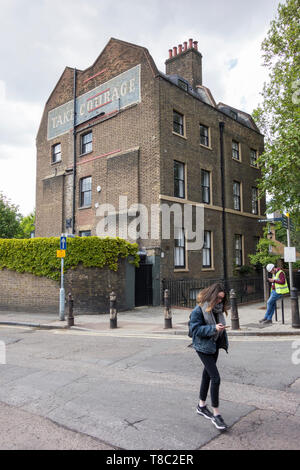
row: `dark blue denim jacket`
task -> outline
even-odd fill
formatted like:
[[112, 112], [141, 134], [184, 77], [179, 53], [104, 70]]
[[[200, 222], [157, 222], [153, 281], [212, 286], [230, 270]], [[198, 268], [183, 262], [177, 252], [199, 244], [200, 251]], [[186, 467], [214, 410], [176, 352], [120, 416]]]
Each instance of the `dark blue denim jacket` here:
[[[216, 341], [214, 337], [216, 333], [216, 326], [212, 324], [206, 324], [202, 310], [198, 304], [191, 313], [189, 327], [192, 334], [193, 347], [197, 351], [208, 354], [214, 354], [217, 348]], [[222, 334], [220, 342], [219, 347], [225, 349], [228, 353], [228, 339], [226, 329]]]

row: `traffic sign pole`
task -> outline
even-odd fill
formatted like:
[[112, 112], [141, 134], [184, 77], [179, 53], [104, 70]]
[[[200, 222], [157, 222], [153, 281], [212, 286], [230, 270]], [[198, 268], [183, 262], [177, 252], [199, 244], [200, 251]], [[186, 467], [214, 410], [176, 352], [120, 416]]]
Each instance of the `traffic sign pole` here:
[[[290, 246], [290, 217], [288, 212], [286, 215], [288, 224], [287, 225], [287, 244], [289, 248]], [[293, 263], [289, 262], [289, 272], [290, 284], [290, 288], [291, 290], [294, 286], [293, 285], [293, 277], [292, 264]]]
[[[61, 256], [61, 283], [60, 292], [59, 313], [59, 319], [62, 321], [66, 320], [65, 319], [64, 313], [65, 311], [65, 299], [64, 278], [64, 256]], [[67, 238], [62, 235], [60, 239], [60, 250], [66, 250], [66, 239]]]

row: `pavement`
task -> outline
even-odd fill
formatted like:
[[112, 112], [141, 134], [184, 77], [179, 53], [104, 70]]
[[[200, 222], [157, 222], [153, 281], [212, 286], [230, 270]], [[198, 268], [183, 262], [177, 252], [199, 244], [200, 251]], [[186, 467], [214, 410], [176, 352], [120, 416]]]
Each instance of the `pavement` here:
[[[284, 297], [284, 313], [282, 316], [281, 301], [277, 302], [277, 321], [274, 314], [272, 324], [260, 324], [259, 320], [263, 318], [265, 313], [265, 306], [264, 302], [260, 302], [243, 305], [238, 305], [239, 322], [240, 328], [233, 330], [231, 327], [231, 314], [230, 310], [227, 319], [227, 325], [229, 325], [227, 332], [229, 336], [285, 336], [300, 335], [300, 328], [292, 327], [291, 309], [290, 296]], [[123, 332], [127, 334], [158, 334], [162, 333], [187, 335], [189, 315], [192, 309], [180, 308], [172, 308], [172, 328], [165, 328], [164, 313], [164, 309], [162, 306], [154, 307], [143, 306], [145, 307], [137, 307], [132, 310], [117, 313], [117, 328], [118, 332]], [[66, 307], [65, 320], [59, 320], [59, 314], [49, 313], [39, 313], [4, 311], [0, 311], [0, 324], [5, 325], [14, 325], [27, 326], [31, 328], [56, 329], [64, 329], [68, 328], [67, 318], [68, 310]], [[112, 332], [115, 330], [110, 329], [110, 319], [109, 314], [76, 314], [76, 306], [74, 306], [74, 325], [70, 328], [76, 330]]]

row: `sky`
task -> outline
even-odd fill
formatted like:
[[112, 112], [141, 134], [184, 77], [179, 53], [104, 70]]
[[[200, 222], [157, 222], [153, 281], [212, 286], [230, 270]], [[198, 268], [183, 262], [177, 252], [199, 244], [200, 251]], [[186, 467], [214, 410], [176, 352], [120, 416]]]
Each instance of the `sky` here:
[[249, 113], [260, 103], [263, 84], [268, 78], [268, 72], [262, 65], [261, 43], [267, 34], [271, 20], [275, 17], [280, 0], [252, 0], [248, 2], [237, 0], [185, 0], [181, 2], [169, 0], [0, 0], [1, 12], [0, 27], [0, 189], [20, 211], [25, 217], [35, 208], [36, 138], [45, 103], [66, 66], [83, 70], [93, 64], [111, 37], [134, 43], [147, 48], [160, 71], [165, 72], [165, 61], [168, 57], [168, 50], [192, 38], [198, 41], [198, 47], [203, 56], [203, 84], [210, 89], [217, 103], [222, 102]]

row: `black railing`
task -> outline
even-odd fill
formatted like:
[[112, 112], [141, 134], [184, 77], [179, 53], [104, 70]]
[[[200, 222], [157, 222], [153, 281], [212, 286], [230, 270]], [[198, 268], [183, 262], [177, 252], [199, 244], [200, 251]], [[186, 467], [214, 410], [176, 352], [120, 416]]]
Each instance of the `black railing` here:
[[[163, 304], [163, 293], [165, 289], [169, 289], [170, 306], [180, 306], [189, 308], [193, 308], [195, 305], [198, 292], [214, 283], [219, 282], [224, 286], [224, 281], [221, 279], [208, 279], [176, 280], [167, 280], [165, 278], [162, 282], [162, 294], [161, 298]], [[262, 277], [248, 278], [230, 278], [227, 282], [227, 290], [234, 289], [236, 293], [237, 302], [240, 303], [263, 300], [264, 296], [263, 283]]]

